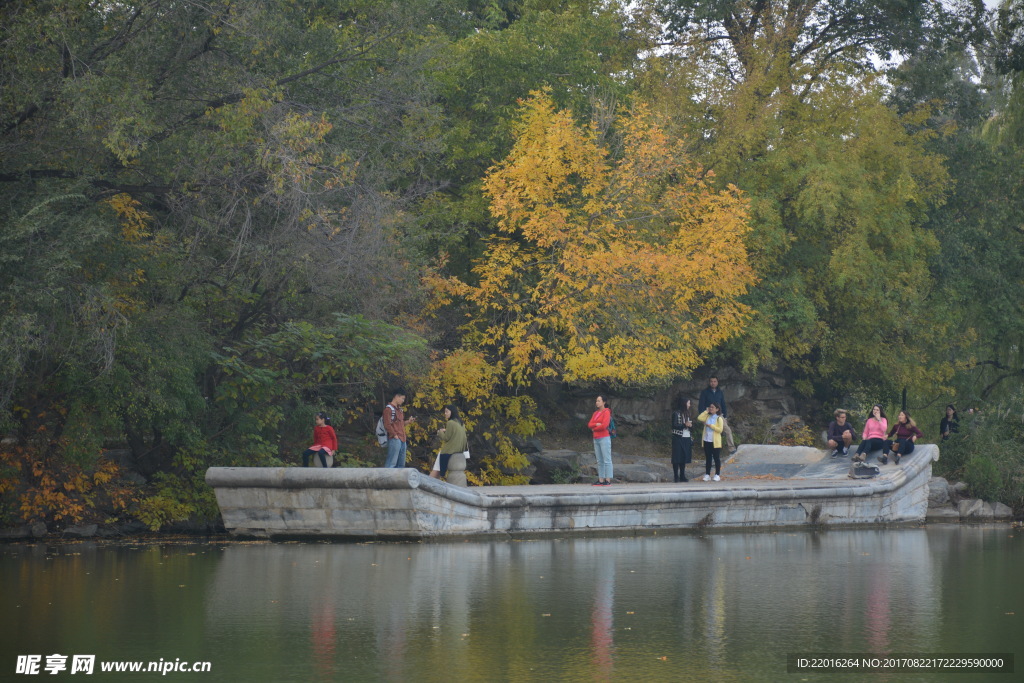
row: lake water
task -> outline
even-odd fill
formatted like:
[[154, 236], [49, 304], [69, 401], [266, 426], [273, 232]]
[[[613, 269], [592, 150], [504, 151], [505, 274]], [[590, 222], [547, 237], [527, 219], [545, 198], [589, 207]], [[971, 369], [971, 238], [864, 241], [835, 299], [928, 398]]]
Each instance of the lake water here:
[[[758, 533], [494, 542], [329, 544], [216, 542], [48, 543], [0, 545], [0, 680], [61, 680], [328, 681], [641, 681], [1021, 680], [1024, 661], [1015, 662], [1016, 674], [858, 673], [787, 673], [787, 655], [1010, 653], [1024, 655], [1024, 531], [1004, 526], [939, 528]], [[209, 661], [209, 673], [101, 673], [101, 663], [135, 660], [169, 666]], [[94, 675], [69, 674], [73, 655], [96, 655]], [[39, 676], [17, 675], [18, 655], [41, 655]], [[66, 655], [68, 668], [58, 676], [46, 675], [47, 655]]]

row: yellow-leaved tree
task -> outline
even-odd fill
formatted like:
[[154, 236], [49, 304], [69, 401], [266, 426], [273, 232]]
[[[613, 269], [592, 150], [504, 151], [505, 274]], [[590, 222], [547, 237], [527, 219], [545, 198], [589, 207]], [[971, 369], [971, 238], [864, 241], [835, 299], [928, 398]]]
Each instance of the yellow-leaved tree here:
[[[637, 104], [607, 127], [578, 125], [570, 112], [557, 110], [548, 92], [534, 92], [521, 106], [512, 152], [488, 172], [483, 187], [498, 228], [473, 270], [472, 282], [436, 275], [427, 279], [435, 306], [462, 304], [469, 320], [462, 326], [462, 348], [493, 367], [493, 395], [517, 393], [542, 377], [572, 382], [600, 381], [636, 385], [660, 384], [685, 375], [701, 363], [702, 355], [741, 330], [751, 311], [739, 299], [755, 281], [744, 240], [749, 231], [746, 201], [733, 185], [719, 192], [707, 181], [711, 173], [688, 159], [682, 141], [668, 136], [645, 105]], [[428, 381], [423, 391], [436, 394], [440, 388]], [[511, 458], [500, 464], [511, 466], [519, 459]], [[450, 371], [433, 375], [440, 382]]]

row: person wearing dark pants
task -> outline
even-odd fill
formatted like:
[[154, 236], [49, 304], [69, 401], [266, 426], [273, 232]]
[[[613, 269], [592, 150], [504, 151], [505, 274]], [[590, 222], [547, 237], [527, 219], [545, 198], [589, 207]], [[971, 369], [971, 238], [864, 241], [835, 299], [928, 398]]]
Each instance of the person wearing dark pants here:
[[707, 481], [712, 480], [711, 473], [712, 461], [714, 462], [715, 470], [714, 481], [720, 481], [721, 465], [720, 457], [722, 442], [723, 421], [718, 413], [718, 407], [717, 403], [712, 403], [696, 418], [705, 424], [702, 440], [705, 453], [705, 474], [702, 480]]
[[883, 449], [885, 436], [888, 425], [883, 407], [879, 404], [874, 404], [872, 408], [870, 417], [866, 420], [862, 435], [862, 441], [852, 460], [857, 461], [864, 461], [868, 453], [878, 449]]
[[834, 420], [829, 424], [827, 434], [827, 445], [832, 451], [832, 457], [842, 456], [848, 455], [849, 448], [852, 444], [855, 438], [855, 429], [852, 423], [848, 420], [847, 411], [840, 409], [836, 409], [834, 413]]
[[697, 412], [703, 413], [711, 403], [715, 403], [718, 407], [718, 411], [719, 419], [722, 423], [722, 433], [731, 453], [736, 450], [732, 432], [728, 419], [728, 410], [724, 394], [721, 388], [719, 388], [719, 381], [716, 375], [711, 375], [708, 380], [708, 385], [699, 395]]
[[898, 465], [902, 456], [907, 455], [914, 451], [915, 441], [924, 435], [906, 411], [900, 411], [896, 422], [888, 433], [888, 438], [884, 443], [883, 454], [880, 459], [882, 464], [886, 464], [890, 456], [893, 460], [894, 464]]
[[674, 477], [674, 482], [687, 482], [685, 468], [692, 460], [692, 437], [691, 433], [692, 421], [690, 414], [692, 402], [688, 399], [677, 403], [677, 408], [672, 415], [672, 461]]
[[317, 456], [323, 468], [328, 468], [327, 457], [332, 456], [338, 447], [336, 434], [330, 423], [330, 419], [323, 411], [315, 414], [314, 439], [314, 444], [302, 453], [302, 467], [309, 467], [311, 457]]

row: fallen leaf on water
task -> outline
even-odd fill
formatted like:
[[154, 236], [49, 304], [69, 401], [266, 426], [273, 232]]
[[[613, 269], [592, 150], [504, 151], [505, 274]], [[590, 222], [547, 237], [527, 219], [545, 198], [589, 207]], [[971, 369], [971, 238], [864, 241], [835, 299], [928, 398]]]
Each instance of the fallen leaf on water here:
[[667, 661], [667, 656], [662, 656], [658, 658], [658, 659], [662, 661]]

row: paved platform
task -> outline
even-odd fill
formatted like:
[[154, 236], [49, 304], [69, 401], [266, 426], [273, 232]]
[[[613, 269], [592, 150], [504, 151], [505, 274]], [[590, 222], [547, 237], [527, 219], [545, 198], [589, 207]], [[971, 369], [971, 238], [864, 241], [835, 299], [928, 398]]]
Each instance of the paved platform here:
[[866, 480], [848, 479], [849, 459], [832, 458], [817, 449], [745, 446], [723, 464], [722, 482], [692, 480], [686, 483], [630, 483], [599, 487], [586, 484], [460, 488], [430, 478], [414, 469], [210, 468], [205, 479], [215, 490], [226, 528], [237, 536], [280, 538], [416, 539], [438, 537], [555, 534], [597, 532], [638, 533], [670, 530], [815, 525], [886, 524], [924, 521], [932, 462], [939, 458], [938, 446], [922, 445], [899, 465], [883, 465], [880, 477]]

